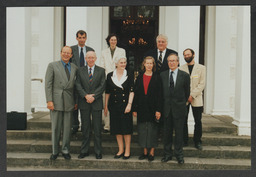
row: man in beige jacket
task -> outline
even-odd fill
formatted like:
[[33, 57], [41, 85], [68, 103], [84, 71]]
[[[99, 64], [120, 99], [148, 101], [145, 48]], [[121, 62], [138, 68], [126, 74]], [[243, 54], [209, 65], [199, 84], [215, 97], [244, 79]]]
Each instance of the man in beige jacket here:
[[[194, 135], [193, 139], [195, 144], [195, 147], [200, 150], [202, 150], [202, 143], [201, 139], [202, 135], [202, 121], [201, 123], [203, 108], [203, 93], [202, 93], [205, 87], [206, 68], [203, 65], [195, 63], [194, 58], [195, 54], [193, 50], [188, 48], [184, 50], [183, 54], [184, 58], [187, 63], [187, 64], [180, 66], [180, 70], [182, 70], [190, 74], [190, 95], [188, 99], [187, 106], [188, 114], [189, 112], [189, 108], [191, 104], [194, 119], [195, 123], [194, 130]], [[184, 146], [188, 146], [188, 127], [187, 125], [188, 115], [187, 113], [186, 119], [184, 123], [183, 136]]]

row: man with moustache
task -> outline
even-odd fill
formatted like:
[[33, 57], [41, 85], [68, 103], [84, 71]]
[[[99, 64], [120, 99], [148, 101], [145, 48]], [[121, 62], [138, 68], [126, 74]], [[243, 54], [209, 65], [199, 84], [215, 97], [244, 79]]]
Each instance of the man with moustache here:
[[92, 117], [92, 122], [94, 133], [94, 147], [95, 155], [96, 159], [102, 159], [101, 135], [102, 115], [103, 103], [103, 99], [102, 95], [105, 89], [105, 69], [102, 68], [96, 65], [95, 64], [97, 58], [94, 51], [88, 51], [85, 58], [86, 59], [87, 65], [79, 68], [77, 72], [76, 88], [78, 93], [78, 107], [81, 113], [81, 126], [83, 138], [81, 149], [78, 158], [81, 159], [89, 155], [90, 138], [91, 126], [91, 115]]
[[[202, 143], [201, 139], [202, 135], [202, 121], [201, 123], [203, 108], [203, 93], [202, 93], [205, 87], [206, 68], [203, 65], [195, 63], [194, 59], [195, 55], [195, 53], [192, 49], [188, 48], [183, 51], [184, 60], [188, 63], [181, 66], [180, 69], [190, 74], [190, 95], [187, 101], [187, 113], [190, 113], [189, 112], [189, 108], [191, 104], [195, 124], [194, 127], [194, 135], [193, 139], [195, 147], [199, 150], [202, 150]], [[188, 118], [188, 114], [187, 114], [186, 119], [184, 123], [184, 133], [183, 131], [184, 137], [184, 146], [188, 146], [188, 127], [187, 122]]]
[[177, 55], [179, 54], [175, 51], [167, 48], [168, 42], [168, 38], [167, 36], [163, 34], [159, 34], [156, 39], [157, 48], [146, 52], [144, 56], [144, 57], [148, 56], [152, 56], [155, 60], [157, 66], [156, 71], [156, 72], [160, 73], [164, 71], [169, 69], [168, 65], [167, 58], [171, 53], [176, 53]]
[[58, 156], [59, 152], [59, 144], [61, 133], [62, 129], [62, 153], [63, 157], [67, 160], [71, 159], [70, 153], [70, 137], [72, 121], [72, 116], [74, 109], [77, 109], [77, 105], [75, 104], [74, 89], [77, 67], [77, 66], [69, 62], [72, 55], [72, 50], [69, 46], [64, 46], [61, 51], [61, 60], [53, 62], [49, 64], [46, 72], [45, 81], [45, 91], [46, 95], [47, 107], [50, 111], [51, 122], [52, 132], [52, 154], [50, 158], [52, 160], [56, 160]]
[[[77, 45], [71, 46], [73, 53], [73, 57], [72, 55], [71, 62], [73, 63], [79, 68], [86, 65], [85, 58], [86, 52], [90, 51], [94, 51], [94, 49], [90, 47], [85, 45], [87, 38], [87, 34], [85, 31], [81, 30], [78, 30], [76, 34], [76, 39], [78, 42], [78, 44]], [[75, 110], [74, 113], [72, 129], [72, 134], [76, 134], [77, 130], [78, 132], [79, 126], [78, 111], [79, 110]]]
[[164, 121], [164, 156], [161, 161], [166, 162], [172, 159], [173, 151], [172, 153], [173, 134], [173, 130], [175, 130], [174, 149], [174, 154], [179, 164], [184, 164], [183, 149], [183, 130], [185, 118], [187, 114], [186, 102], [187, 102], [190, 92], [190, 80], [189, 75], [185, 72], [178, 69], [179, 61], [178, 55], [175, 53], [169, 55], [167, 59], [169, 68], [170, 69], [165, 71], [160, 74], [162, 81], [163, 89], [163, 108], [162, 117]]

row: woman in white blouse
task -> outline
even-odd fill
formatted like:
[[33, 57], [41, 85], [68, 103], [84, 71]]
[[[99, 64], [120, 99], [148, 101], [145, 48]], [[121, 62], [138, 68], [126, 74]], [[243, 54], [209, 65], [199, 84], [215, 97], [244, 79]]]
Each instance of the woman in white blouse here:
[[[118, 37], [115, 35], [117, 34], [109, 34], [107, 38], [106, 37], [106, 41], [109, 47], [108, 48], [103, 50], [101, 54], [101, 59], [100, 63], [101, 67], [105, 68], [105, 71], [106, 75], [111, 72], [115, 70], [115, 64], [114, 60], [115, 58], [119, 58], [121, 56], [126, 56], [126, 53], [124, 49], [122, 48], [117, 47]], [[110, 128], [109, 116], [108, 118], [108, 116], [104, 118], [104, 133], [105, 133], [109, 132]]]
[[[133, 122], [131, 110], [134, 95], [133, 90], [134, 83], [134, 79], [133, 75], [128, 74], [125, 68], [127, 63], [126, 57], [119, 57], [114, 60], [116, 65], [116, 69], [112, 72], [107, 75], [106, 89], [105, 94], [105, 104], [104, 113], [106, 117], [109, 109], [110, 115], [110, 134], [116, 136], [117, 141], [119, 149], [117, 153], [115, 154], [114, 158], [119, 158], [123, 157], [123, 159], [129, 159], [130, 155], [130, 151], [131, 135], [133, 131]], [[125, 148], [124, 145], [124, 140], [125, 142]]]

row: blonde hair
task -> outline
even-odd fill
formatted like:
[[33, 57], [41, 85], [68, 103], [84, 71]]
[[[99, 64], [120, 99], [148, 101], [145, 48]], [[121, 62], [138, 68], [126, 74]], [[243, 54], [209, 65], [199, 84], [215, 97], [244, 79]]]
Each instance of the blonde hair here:
[[145, 66], [146, 60], [150, 60], [150, 58], [153, 62], [153, 66], [152, 71], [156, 71], [156, 65], [155, 60], [152, 56], [149, 56], [145, 57], [143, 61], [141, 66], [141, 70], [144, 71], [146, 70], [144, 64]]

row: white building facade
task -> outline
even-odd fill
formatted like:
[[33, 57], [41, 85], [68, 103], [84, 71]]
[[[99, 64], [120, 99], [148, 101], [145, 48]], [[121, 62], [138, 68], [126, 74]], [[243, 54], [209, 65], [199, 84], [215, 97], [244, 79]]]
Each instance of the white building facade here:
[[[66, 7], [66, 14], [63, 7], [18, 7], [16, 8], [7, 8], [7, 63], [7, 112], [12, 111], [28, 112], [28, 119], [32, 114], [31, 109], [34, 111], [48, 111], [46, 107], [44, 87], [44, 77], [48, 64], [53, 61], [60, 60], [60, 51], [65, 39], [66, 45], [73, 45], [77, 44], [75, 33], [81, 29], [86, 31], [88, 35], [86, 45], [94, 48], [98, 58], [96, 64], [99, 63], [101, 51], [107, 47], [105, 39], [109, 33], [109, 26], [110, 22], [109, 15], [110, 7]], [[204, 93], [204, 113], [214, 115], [228, 115], [234, 118], [233, 124], [237, 126], [239, 135], [251, 135], [251, 72], [250, 17], [250, 6], [207, 6], [205, 20], [205, 56], [204, 60], [207, 71], [206, 87]], [[195, 59], [198, 63], [200, 26], [200, 6], [159, 6], [159, 33], [165, 34], [169, 37], [168, 48], [175, 49], [179, 53], [181, 65], [185, 63], [183, 58], [182, 53], [185, 48], [191, 48], [195, 50]], [[189, 132], [193, 133], [193, 119], [190, 112], [189, 125]]]

